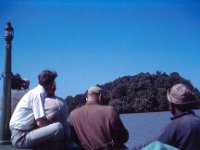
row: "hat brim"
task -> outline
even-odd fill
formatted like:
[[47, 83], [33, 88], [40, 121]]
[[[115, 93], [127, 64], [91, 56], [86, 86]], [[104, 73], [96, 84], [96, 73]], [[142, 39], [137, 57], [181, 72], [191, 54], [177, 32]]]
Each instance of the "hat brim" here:
[[167, 97], [168, 101], [174, 104], [179, 105], [187, 105], [196, 104], [200, 103], [200, 100], [195, 100], [188, 102], [177, 103], [175, 98], [171, 97], [170, 94], [170, 90], [168, 90], [167, 93]]

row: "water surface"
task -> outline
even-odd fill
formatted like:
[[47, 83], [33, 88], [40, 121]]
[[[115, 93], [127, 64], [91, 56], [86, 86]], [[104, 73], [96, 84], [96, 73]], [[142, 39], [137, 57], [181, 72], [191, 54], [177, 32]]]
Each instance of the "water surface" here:
[[[160, 131], [170, 122], [170, 119], [172, 116], [170, 112], [154, 112], [152, 113], [138, 113], [124, 114], [120, 115], [121, 118], [125, 126], [129, 132], [129, 139], [126, 145], [128, 148], [132, 148], [135, 146], [137, 146], [143, 144], [150, 139], [159, 135]], [[195, 111], [199, 116], [200, 114], [200, 110], [195, 110]], [[0, 118], [1, 116], [1, 110], [0, 112]]]

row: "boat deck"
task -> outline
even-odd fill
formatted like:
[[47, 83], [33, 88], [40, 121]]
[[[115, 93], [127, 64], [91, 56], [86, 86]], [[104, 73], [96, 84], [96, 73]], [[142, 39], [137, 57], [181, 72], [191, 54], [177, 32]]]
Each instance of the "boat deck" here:
[[[13, 147], [12, 144], [9, 144], [5, 145], [0, 145], [0, 150], [57, 150], [61, 149], [57, 147], [58, 148], [53, 147], [55, 148], [49, 147], [47, 147], [43, 148], [45, 147], [40, 148], [26, 149], [21, 149]], [[64, 149], [65, 150], [76, 150], [80, 149], [76, 146], [72, 145], [68, 148]]]
[[14, 147], [10, 144], [6, 145], [0, 145], [0, 150], [34, 150], [32, 149], [19, 149]]

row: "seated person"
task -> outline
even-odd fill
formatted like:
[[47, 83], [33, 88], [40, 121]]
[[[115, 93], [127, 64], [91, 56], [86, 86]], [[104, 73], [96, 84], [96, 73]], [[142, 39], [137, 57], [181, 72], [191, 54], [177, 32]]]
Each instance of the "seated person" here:
[[48, 93], [47, 98], [45, 100], [44, 106], [46, 118], [49, 122], [54, 123], [54, 122], [58, 122], [62, 123], [62, 124], [66, 129], [66, 137], [69, 138], [69, 123], [67, 122], [68, 116], [68, 108], [66, 103], [65, 100], [59, 97], [55, 96], [56, 86], [55, 84], [53, 87], [52, 85], [52, 90]]
[[14, 146], [18, 148], [33, 148], [41, 145], [48, 142], [49, 143], [56, 142], [60, 141], [61, 142], [64, 140], [65, 136], [65, 127], [59, 122], [52, 123], [46, 119], [46, 117], [44, 109], [44, 105], [45, 99], [47, 95], [54, 85], [55, 83], [55, 78], [57, 77], [57, 73], [52, 71], [46, 70], [45, 70], [40, 74], [38, 76], [38, 80], [39, 82], [38, 86], [26, 93], [19, 102], [15, 110], [14, 111], [9, 124], [11, 132], [11, 141], [13, 145]]
[[172, 120], [158, 138], [158, 141], [165, 143], [180, 149], [183, 150], [200, 150], [200, 141], [199, 143], [200, 135], [200, 117], [195, 114], [192, 110], [193, 106], [200, 102], [199, 100], [195, 99], [195, 97], [190, 88], [183, 84], [177, 84], [172, 87], [170, 91], [168, 91], [167, 96], [169, 103], [169, 108], [174, 117], [170, 119]]
[[[196, 99], [192, 92], [192, 91], [189, 87], [185, 85], [180, 83], [175, 85], [167, 92], [167, 96], [169, 104], [169, 109], [173, 116], [171, 119], [171, 121], [166, 127], [160, 135], [153, 139], [162, 143], [167, 144], [181, 150], [200, 150], [200, 141], [199, 143], [200, 135], [200, 117], [195, 114], [192, 110], [192, 108], [200, 102], [200, 101]], [[149, 143], [149, 142], [142, 146], [136, 147], [132, 150], [138, 150], [140, 149]]]
[[11, 89], [11, 113], [12, 115], [18, 103], [23, 96], [27, 93], [30, 83], [30, 81], [28, 80], [23, 80], [19, 74], [15, 74], [15, 76], [14, 74], [12, 78]]
[[72, 111], [70, 114], [70, 120], [71, 130], [72, 136], [76, 143], [84, 149], [89, 150], [98, 150], [96, 149], [102, 150], [121, 149], [125, 147], [123, 143], [127, 142], [129, 137], [128, 132], [125, 128], [120, 118], [118, 113], [116, 112], [112, 106], [103, 106], [102, 103], [102, 97], [103, 91], [101, 88], [97, 87], [92, 87], [88, 90], [86, 100], [87, 101], [85, 105]]

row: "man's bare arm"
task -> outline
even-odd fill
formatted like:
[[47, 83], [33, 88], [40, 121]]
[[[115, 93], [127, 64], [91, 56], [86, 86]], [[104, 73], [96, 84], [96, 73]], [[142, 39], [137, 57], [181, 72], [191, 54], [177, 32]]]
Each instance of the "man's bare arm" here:
[[49, 125], [50, 123], [47, 119], [43, 117], [44, 118], [40, 118], [36, 120], [36, 123], [39, 128]]

